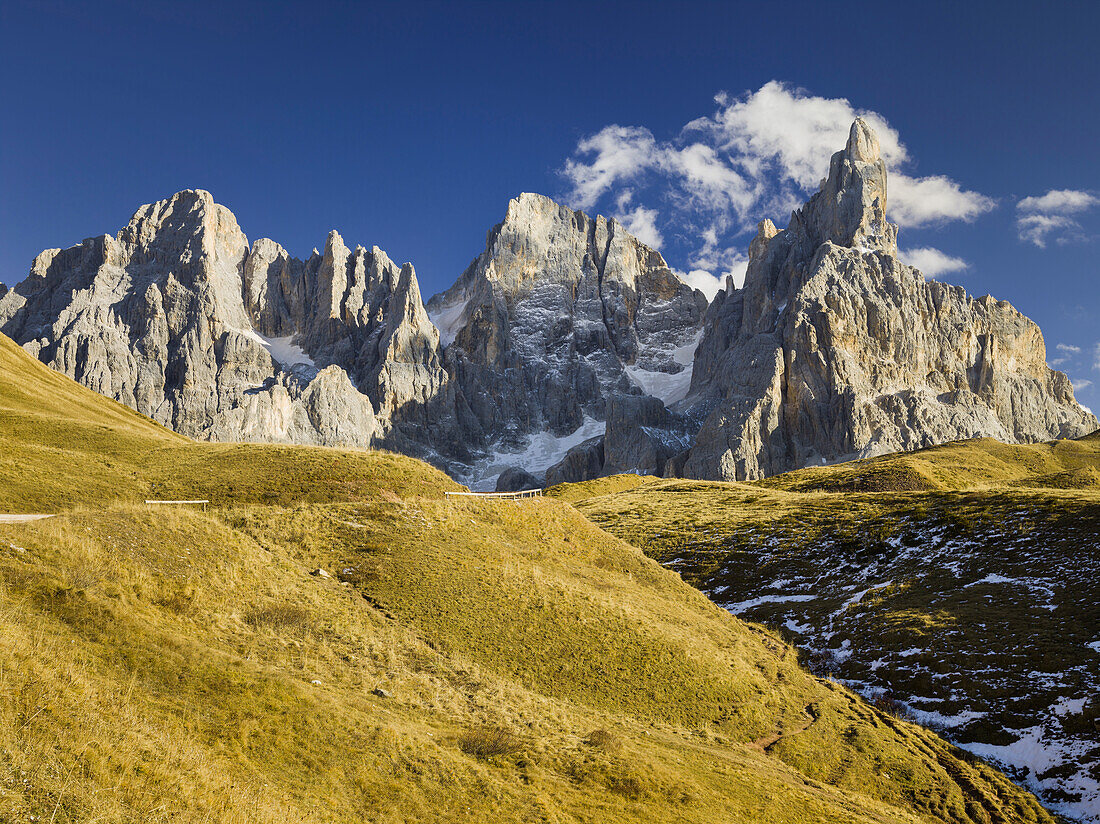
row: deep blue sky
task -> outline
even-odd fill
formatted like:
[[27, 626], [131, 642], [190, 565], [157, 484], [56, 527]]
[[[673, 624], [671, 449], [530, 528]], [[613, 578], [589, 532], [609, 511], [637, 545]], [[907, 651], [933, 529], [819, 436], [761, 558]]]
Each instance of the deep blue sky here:
[[[1075, 380], [1100, 382], [1096, 372], [1098, 209], [1079, 212], [1073, 241], [1037, 247], [1017, 238], [1016, 202], [1055, 189], [1100, 191], [1100, 62], [1100, 2], [846, 3], [381, 3], [35, 2], [3, 0], [0, 17], [0, 282], [21, 281], [37, 251], [121, 228], [138, 206], [185, 188], [206, 188], [233, 211], [250, 239], [268, 235], [303, 257], [335, 227], [349, 243], [378, 244], [399, 261], [413, 261], [426, 295], [447, 287], [482, 248], [486, 230], [502, 218], [509, 198], [524, 190], [569, 197], [560, 170], [581, 139], [611, 124], [644, 126], [660, 140], [673, 139], [686, 122], [715, 112], [715, 94], [745, 95], [774, 80], [882, 114], [910, 150], [912, 174], [941, 174], [999, 203], [976, 221], [902, 232], [903, 245], [935, 247], [969, 262], [969, 269], [942, 278], [1009, 300], [1044, 327], [1052, 360], [1058, 343], [1080, 347], [1063, 366]], [[1078, 392], [1082, 401], [1100, 410], [1100, 395], [1092, 385]], [[666, 249], [673, 267], [689, 265]]]

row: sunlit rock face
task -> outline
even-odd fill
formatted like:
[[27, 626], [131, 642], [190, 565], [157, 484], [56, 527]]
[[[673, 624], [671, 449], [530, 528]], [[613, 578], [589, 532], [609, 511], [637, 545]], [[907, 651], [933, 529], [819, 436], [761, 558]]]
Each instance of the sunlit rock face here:
[[846, 148], [832, 156], [828, 179], [782, 232], [765, 220], [752, 243], [744, 288], [716, 296], [707, 313], [705, 334], [696, 354], [689, 399], [682, 406], [704, 420], [681, 470], [688, 477], [731, 480], [756, 478], [823, 461], [915, 449], [957, 439], [987, 435], [1011, 443], [1081, 436], [1097, 428], [1097, 419], [1076, 403], [1068, 377], [1048, 367], [1040, 328], [1007, 303], [988, 296], [972, 299], [963, 288], [929, 281], [897, 258], [897, 227], [886, 221], [887, 175], [874, 134], [862, 120], [855, 121]]
[[[631, 236], [615, 219], [593, 218], [536, 194], [524, 194], [510, 202], [504, 221], [489, 232], [485, 250], [450, 289], [429, 301], [428, 309], [446, 344], [446, 361], [492, 454], [486, 472], [524, 459], [537, 464], [524, 466], [539, 476], [586, 432], [607, 419], [609, 398], [618, 394], [653, 395], [661, 406], [685, 397], [707, 303], [703, 294], [681, 282], [658, 253]], [[553, 455], [531, 456], [533, 433], [545, 433], [558, 439]]]
[[394, 445], [417, 453], [437, 442], [455, 444], [453, 391], [444, 372], [437, 331], [426, 316], [412, 266], [398, 267], [378, 248], [349, 250], [336, 232], [331, 233], [323, 251], [303, 261], [290, 257], [280, 245], [263, 238], [250, 247], [233, 214], [204, 191], [186, 191], [140, 209], [117, 236], [104, 235], [65, 250], [47, 250], [36, 257], [29, 276], [0, 300], [0, 329], [52, 367], [186, 435], [209, 440], [250, 440], [349, 446]]
[[429, 313], [443, 332], [449, 360], [459, 373], [478, 417], [489, 432], [517, 432], [544, 427], [561, 436], [577, 429], [586, 415], [602, 419], [610, 392], [650, 392], [671, 403], [686, 395], [692, 358], [706, 308], [705, 296], [681, 282], [658, 253], [631, 236], [615, 219], [593, 218], [539, 195], [525, 194], [511, 201], [504, 221], [489, 232], [486, 248], [452, 287], [428, 302]]

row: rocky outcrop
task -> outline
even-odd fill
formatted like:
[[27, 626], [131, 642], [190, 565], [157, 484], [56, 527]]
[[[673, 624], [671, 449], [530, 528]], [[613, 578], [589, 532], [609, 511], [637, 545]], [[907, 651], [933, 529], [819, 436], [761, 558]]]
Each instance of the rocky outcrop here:
[[657, 399], [649, 396], [615, 395], [609, 400], [606, 431], [604, 439], [604, 463], [600, 474], [608, 475], [626, 473], [661, 475], [667, 462], [690, 445], [692, 430], [691, 423], [673, 414]]
[[548, 487], [562, 483], [574, 483], [598, 477], [603, 474], [605, 461], [604, 436], [597, 436], [569, 449], [561, 460], [546, 471], [544, 485]]
[[689, 397], [680, 409], [704, 420], [682, 470], [688, 477], [731, 480], [756, 478], [815, 463], [914, 449], [961, 438], [988, 436], [1007, 442], [1025, 442], [1083, 435], [1097, 428], [1096, 418], [1077, 404], [1067, 376], [1048, 368], [1040, 329], [1006, 302], [987, 297], [971, 298], [962, 288], [924, 280], [920, 272], [900, 262], [896, 249], [897, 227], [886, 222], [887, 175], [874, 134], [862, 120], [855, 121], [846, 148], [834, 155], [820, 191], [778, 232], [769, 220], [762, 222], [752, 243], [744, 288], [720, 294], [708, 309], [705, 334], [697, 351]]
[[250, 247], [232, 214], [204, 191], [183, 191], [164, 201], [142, 207], [116, 238], [106, 234], [65, 250], [46, 250], [35, 259], [29, 277], [0, 299], [0, 329], [50, 366], [186, 435], [210, 440], [253, 440], [350, 446], [385, 445], [422, 455], [438, 448], [461, 458], [464, 452], [456, 421], [454, 390], [445, 370], [437, 332], [426, 315], [412, 266], [397, 267], [379, 248], [349, 250], [336, 232], [331, 233], [323, 251], [301, 262], [271, 240], [260, 239]]
[[637, 241], [615, 219], [593, 218], [532, 193], [510, 201], [505, 220], [489, 232], [485, 250], [451, 288], [428, 302], [428, 309], [446, 344], [446, 358], [488, 443], [505, 450], [522, 443], [527, 434], [544, 430], [561, 437], [577, 431], [586, 419], [604, 420], [608, 398], [615, 393], [649, 393], [670, 404], [686, 395], [694, 349], [700, 337], [706, 300], [702, 293], [688, 287], [671, 271], [660, 254]]
[[523, 491], [540, 488], [541, 484], [539, 479], [519, 467], [509, 467], [496, 478], [495, 492], [512, 492]]

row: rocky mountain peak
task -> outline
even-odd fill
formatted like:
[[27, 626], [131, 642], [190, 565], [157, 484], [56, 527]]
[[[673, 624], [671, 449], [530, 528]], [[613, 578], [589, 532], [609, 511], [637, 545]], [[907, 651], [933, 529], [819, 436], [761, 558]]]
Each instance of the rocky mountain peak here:
[[302, 262], [271, 239], [260, 239], [250, 247], [233, 214], [204, 190], [187, 190], [140, 208], [116, 237], [102, 236], [64, 250], [48, 250], [37, 257], [30, 276], [0, 300], [0, 329], [51, 366], [185, 434], [211, 440], [261, 440], [359, 446], [388, 446], [415, 454], [454, 444], [459, 453], [465, 448], [453, 433], [454, 395], [443, 367], [437, 332], [428, 319], [411, 264], [400, 269], [377, 247], [349, 250], [337, 231], [330, 232], [322, 253]]
[[[540, 431], [563, 443], [603, 431], [610, 398], [617, 393], [653, 395], [660, 406], [683, 398], [690, 380], [692, 355], [700, 335], [707, 298], [680, 281], [657, 252], [634, 238], [618, 221], [577, 211], [539, 194], [525, 193], [510, 201], [504, 220], [489, 232], [485, 249], [450, 289], [428, 301], [427, 308], [446, 348], [446, 362], [461, 384], [470, 413], [483, 433], [487, 448], [502, 455], [521, 452]], [[540, 476], [548, 464], [526, 463], [525, 468]]]
[[792, 228], [800, 228], [806, 235], [810, 245], [815, 247], [827, 241], [842, 246], [874, 250], [896, 255], [897, 226], [886, 221], [887, 195], [887, 170], [881, 155], [877, 136], [864, 120], [859, 117], [852, 125], [846, 147], [832, 156], [828, 175], [817, 194], [792, 218]]
[[774, 224], [770, 219], [764, 219], [758, 223], [757, 233], [749, 245], [749, 260], [753, 261], [762, 259], [767, 249], [770, 240], [778, 234], [778, 230]]
[[682, 472], [695, 478], [752, 479], [815, 463], [915, 449], [962, 438], [986, 436], [1013, 443], [1085, 435], [1097, 427], [1096, 418], [1076, 403], [1067, 376], [1047, 368], [1041, 331], [1006, 302], [968, 296], [961, 288], [928, 281], [897, 258], [897, 227], [886, 222], [887, 174], [875, 134], [863, 120], [855, 120], [845, 148], [831, 156], [828, 178], [781, 232], [765, 220], [751, 243], [745, 287], [716, 299], [708, 311], [705, 335], [697, 350], [687, 413], [706, 417]]
[[845, 150], [849, 159], [853, 162], [876, 163], [880, 158], [880, 149], [877, 136], [863, 118], [857, 118], [852, 124]]
[[132, 261], [145, 255], [179, 255], [186, 263], [205, 255], [224, 262], [236, 262], [247, 252], [248, 241], [230, 210], [216, 203], [208, 190], [182, 190], [167, 199], [141, 206], [117, 236], [118, 243], [128, 248], [128, 258]]

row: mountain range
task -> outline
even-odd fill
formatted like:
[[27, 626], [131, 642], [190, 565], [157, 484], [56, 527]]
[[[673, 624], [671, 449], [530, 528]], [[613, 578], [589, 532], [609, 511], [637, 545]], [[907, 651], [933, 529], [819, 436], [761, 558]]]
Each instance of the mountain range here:
[[887, 221], [887, 173], [874, 132], [858, 119], [817, 192], [780, 231], [766, 219], [751, 244], [745, 285], [728, 284], [712, 301], [684, 283], [657, 252], [637, 240], [617, 221], [572, 210], [538, 194], [523, 194], [509, 203], [504, 220], [488, 233], [486, 248], [449, 289], [424, 303], [412, 264], [397, 265], [378, 247], [350, 249], [336, 231], [304, 261], [267, 238], [249, 243], [232, 213], [200, 189], [141, 207], [122, 231], [38, 254], [27, 278], [0, 296], [0, 330], [45, 364], [185, 435], [199, 439], [385, 448], [425, 459], [473, 488], [524, 487], [629, 472], [723, 480], [755, 479], [798, 468], [985, 435], [1016, 444], [1084, 435], [1098, 428], [1097, 418], [1076, 403], [1068, 377], [1048, 367], [1041, 330], [1008, 303], [926, 279], [897, 256], [897, 227]]

